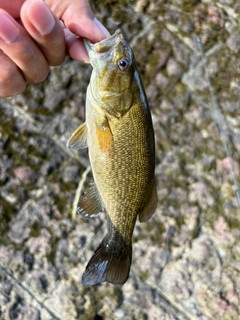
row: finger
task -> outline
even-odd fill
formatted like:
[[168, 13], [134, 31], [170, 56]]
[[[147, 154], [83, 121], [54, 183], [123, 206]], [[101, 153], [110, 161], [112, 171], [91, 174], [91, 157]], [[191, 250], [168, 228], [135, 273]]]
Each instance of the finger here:
[[79, 60], [84, 62], [89, 63], [89, 58], [83, 42], [82, 38], [76, 37], [76, 35], [72, 33], [66, 28], [64, 28], [65, 36], [66, 44], [67, 42], [68, 54], [74, 59]]
[[81, 14], [80, 13], [78, 17], [72, 14], [74, 13], [68, 9], [67, 10], [64, 16], [63, 20], [67, 28], [73, 33], [80, 36], [88, 39], [93, 43], [99, 42], [105, 38], [110, 36], [110, 34], [104, 26], [95, 18], [91, 19], [88, 15]]
[[89, 4], [88, 0], [67, 0], [57, 3], [53, 0], [46, 0], [47, 5], [49, 6], [58, 18], [64, 21], [66, 27], [73, 33], [81, 37], [88, 38], [92, 43], [98, 42], [110, 35], [106, 28], [96, 19], [93, 13]]
[[[88, 38], [89, 40], [90, 37], [86, 35], [82, 35], [82, 37], [75, 37], [77, 36], [66, 28], [64, 28], [66, 44], [67, 44], [67, 50], [70, 56], [74, 59], [75, 59], [89, 63], [89, 57], [85, 48], [83, 41], [83, 37]], [[105, 33], [105, 38], [107, 35], [107, 37], [111, 35], [109, 34], [107, 30]], [[92, 40], [91, 40], [94, 44], [96, 42]], [[97, 20], [96, 20], [97, 22], [99, 21]]]
[[0, 85], [0, 98], [2, 98], [19, 94], [24, 91], [26, 84], [25, 80], [22, 75], [20, 71], [13, 61], [0, 50], [0, 64], [1, 68]]
[[26, 81], [32, 83], [37, 83], [43, 81], [47, 76], [49, 69], [48, 63], [41, 52], [37, 46], [31, 38], [24, 29], [6, 12], [0, 9], [0, 49], [18, 66], [22, 73]]
[[63, 29], [57, 18], [53, 15], [51, 11], [42, 0], [27, 0], [23, 5], [21, 9], [21, 18], [25, 28], [40, 48], [49, 64], [50, 65], [60, 65], [64, 61], [66, 54], [66, 47], [64, 34]]
[[0, 8], [1, 8], [9, 13], [12, 17], [17, 18], [21, 17], [20, 16], [20, 9], [22, 5], [25, 0], [15, 0], [14, 2], [12, 1], [0, 0]]

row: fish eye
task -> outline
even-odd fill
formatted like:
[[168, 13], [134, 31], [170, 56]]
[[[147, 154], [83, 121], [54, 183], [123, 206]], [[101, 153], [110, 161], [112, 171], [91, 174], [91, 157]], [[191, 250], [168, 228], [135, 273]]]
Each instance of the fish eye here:
[[126, 57], [122, 58], [118, 61], [118, 68], [122, 71], [128, 71], [130, 67], [130, 63], [128, 59], [129, 58], [124, 58]]

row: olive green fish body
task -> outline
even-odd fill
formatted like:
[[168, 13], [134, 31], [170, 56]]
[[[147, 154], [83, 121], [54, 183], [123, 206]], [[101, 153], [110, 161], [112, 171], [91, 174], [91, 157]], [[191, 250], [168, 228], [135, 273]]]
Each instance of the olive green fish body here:
[[91, 204], [90, 210], [94, 214], [105, 210], [107, 217], [107, 234], [90, 260], [83, 275], [82, 281], [83, 285], [91, 285], [105, 281], [117, 284], [122, 284], [127, 280], [131, 264], [132, 248], [132, 234], [138, 214], [140, 221], [147, 221], [152, 215], [155, 209], [157, 200], [154, 176], [155, 157], [154, 144], [154, 137], [151, 117], [144, 90], [134, 60], [131, 49], [122, 36], [121, 31], [117, 31], [113, 36], [100, 42], [100, 46], [87, 43], [86, 47], [92, 64], [94, 68], [87, 93], [86, 112], [86, 123], [82, 134], [82, 130], [70, 138], [69, 147], [73, 146], [80, 135], [82, 143], [89, 148], [89, 156], [96, 188], [96, 198], [93, 191], [87, 199], [80, 200], [80, 205], [85, 209], [80, 209], [80, 213], [88, 215], [89, 197], [95, 205]]
[[[149, 194], [154, 183], [154, 149], [153, 134], [150, 115], [145, 109], [143, 105], [136, 102], [125, 115], [119, 119], [108, 115], [93, 109], [94, 110], [86, 121], [89, 133], [91, 132], [88, 142], [89, 146], [89, 155], [95, 182], [102, 197], [106, 210], [113, 224], [121, 233], [129, 244], [131, 243], [132, 233], [137, 215], [143, 210], [150, 196]], [[98, 120], [102, 116], [103, 124]]]

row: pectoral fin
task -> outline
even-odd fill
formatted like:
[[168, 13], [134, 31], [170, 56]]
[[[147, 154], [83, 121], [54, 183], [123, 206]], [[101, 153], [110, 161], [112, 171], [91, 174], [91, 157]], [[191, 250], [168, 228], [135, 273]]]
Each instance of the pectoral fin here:
[[87, 141], [87, 137], [88, 133], [86, 123], [84, 123], [78, 127], [73, 133], [69, 139], [67, 143], [67, 148], [70, 149], [83, 149], [88, 147]]
[[151, 194], [149, 200], [147, 204], [141, 212], [140, 211], [139, 217], [139, 221], [141, 222], [145, 222], [149, 220], [152, 216], [155, 211], [157, 204], [157, 194], [156, 185], [155, 181], [154, 181]]
[[96, 186], [95, 187], [95, 183], [91, 183], [91, 184], [88, 189], [84, 192], [82, 196], [80, 197], [77, 209], [77, 213], [81, 215], [84, 218], [94, 218], [98, 216], [101, 212], [104, 212], [104, 206], [102, 202], [101, 198]]

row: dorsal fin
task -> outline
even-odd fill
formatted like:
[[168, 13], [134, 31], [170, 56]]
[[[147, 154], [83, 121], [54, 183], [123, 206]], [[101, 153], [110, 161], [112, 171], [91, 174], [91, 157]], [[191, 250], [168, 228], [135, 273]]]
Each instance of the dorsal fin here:
[[104, 206], [102, 202], [101, 197], [94, 182], [91, 182], [91, 183], [86, 191], [81, 195], [77, 208], [77, 213], [81, 215], [84, 218], [94, 218], [98, 216], [101, 212], [104, 212]]
[[67, 143], [67, 148], [70, 149], [83, 149], [88, 147], [87, 140], [88, 133], [86, 124], [85, 122], [79, 126], [73, 133], [69, 139]]

